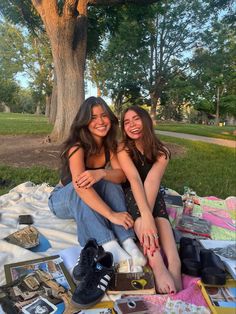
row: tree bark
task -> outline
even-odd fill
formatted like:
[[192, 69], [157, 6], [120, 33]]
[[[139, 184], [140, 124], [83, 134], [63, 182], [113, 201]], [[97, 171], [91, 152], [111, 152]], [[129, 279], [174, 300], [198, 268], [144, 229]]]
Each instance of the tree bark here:
[[49, 118], [49, 122], [53, 124], [54, 125], [56, 119], [57, 107], [57, 78], [56, 73], [54, 68], [54, 78], [52, 91], [52, 95], [50, 105]]
[[52, 95], [46, 95], [45, 100], [45, 115], [48, 119], [50, 115], [50, 108]]

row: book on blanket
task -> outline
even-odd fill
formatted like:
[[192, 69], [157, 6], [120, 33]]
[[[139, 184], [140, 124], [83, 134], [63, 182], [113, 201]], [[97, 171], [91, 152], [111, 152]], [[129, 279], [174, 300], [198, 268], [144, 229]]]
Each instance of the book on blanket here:
[[16, 313], [36, 313], [36, 308], [40, 307], [47, 308], [49, 313], [55, 313], [59, 314], [64, 312], [65, 307], [69, 307], [71, 295], [75, 288], [74, 282], [66, 269], [60, 256], [58, 255], [31, 260], [8, 264], [4, 265], [4, 269], [6, 278], [7, 285], [0, 287], [0, 290], [6, 293], [8, 300], [8, 308], [7, 313], [13, 313], [11, 309], [16, 307]]
[[236, 246], [235, 241], [212, 240], [211, 240], [199, 240], [201, 244], [204, 248], [213, 250], [215, 254], [216, 254], [220, 257], [224, 264], [226, 268], [233, 278], [234, 279], [236, 280]]
[[198, 281], [198, 286], [199, 286], [204, 297], [210, 309], [213, 314], [231, 314], [236, 313], [236, 281], [231, 279], [232, 280], [227, 280], [225, 285], [221, 286], [206, 285], [202, 281]]
[[120, 273], [116, 272], [112, 278], [109, 286], [108, 293], [109, 294], [129, 294], [131, 295], [136, 294], [155, 294], [156, 292], [155, 287], [155, 283], [153, 274], [150, 268], [146, 267], [145, 267], [143, 272], [127, 273]]

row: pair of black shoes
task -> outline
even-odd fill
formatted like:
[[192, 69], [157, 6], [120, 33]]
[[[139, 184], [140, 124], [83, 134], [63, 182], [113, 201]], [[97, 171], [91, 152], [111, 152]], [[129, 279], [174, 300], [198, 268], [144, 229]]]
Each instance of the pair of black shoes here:
[[195, 239], [184, 237], [180, 239], [180, 243], [179, 256], [180, 254], [182, 272], [185, 274], [196, 277], [201, 277], [202, 282], [206, 284], [215, 285], [224, 285], [226, 282], [226, 273], [224, 265], [220, 258], [211, 250], [202, 248], [199, 242]]
[[114, 274], [113, 259], [113, 255], [109, 252], [105, 252], [103, 248], [97, 244], [96, 239], [89, 239], [85, 246], [82, 250], [78, 261], [73, 270], [73, 276], [75, 280], [79, 282], [72, 297], [72, 303], [81, 308], [87, 308], [92, 306], [100, 301], [103, 297], [109, 285], [111, 279]]

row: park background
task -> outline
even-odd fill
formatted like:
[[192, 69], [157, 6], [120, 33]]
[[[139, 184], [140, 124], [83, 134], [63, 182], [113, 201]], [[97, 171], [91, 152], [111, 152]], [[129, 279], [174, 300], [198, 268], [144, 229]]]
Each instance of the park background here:
[[[118, 117], [124, 108], [132, 104], [141, 105], [150, 112], [157, 130], [167, 130], [226, 139], [235, 140], [236, 109], [235, 58], [236, 45], [235, 36], [235, 5], [233, 1], [220, 0], [214, 1], [187, 1], [183, 0], [157, 1], [82, 0], [78, 1], [14, 1], [2, 0], [0, 4], [0, 93], [0, 141], [9, 136], [9, 148], [11, 148], [11, 137], [22, 139], [33, 136], [40, 140], [35, 150], [56, 145], [54, 152], [59, 150], [59, 145], [68, 133], [71, 122], [84, 97], [97, 94], [105, 98]], [[172, 159], [163, 180], [164, 185], [177, 191], [182, 195], [184, 186], [188, 186], [202, 196], [213, 195], [224, 198], [230, 195], [236, 195], [235, 149], [211, 144], [160, 136], [163, 141], [172, 149]], [[10, 155], [14, 154], [14, 149], [9, 151], [9, 162], [0, 160], [0, 194], [5, 193], [18, 184], [29, 180], [37, 184], [44, 182], [54, 185], [58, 182], [57, 162], [58, 153], [54, 153], [55, 167], [50, 164], [37, 165], [37, 158], [33, 155], [34, 163], [24, 167], [10, 163]], [[3, 145], [6, 154], [7, 145]]]

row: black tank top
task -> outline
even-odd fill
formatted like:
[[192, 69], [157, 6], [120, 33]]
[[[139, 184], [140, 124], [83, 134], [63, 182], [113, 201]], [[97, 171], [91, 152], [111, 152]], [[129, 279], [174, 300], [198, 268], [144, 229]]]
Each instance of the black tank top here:
[[[61, 176], [61, 182], [64, 186], [68, 184], [72, 181], [72, 176], [68, 165], [67, 169], [63, 168], [62, 167]], [[105, 169], [105, 168], [108, 164], [110, 161], [110, 152], [109, 150], [105, 150], [105, 162], [103, 166], [95, 168], [91, 168], [86, 166], [86, 170], [92, 170]], [[75, 152], [78, 151], [79, 148], [81, 148], [81, 146], [77, 146], [77, 147], [68, 157], [69, 160]]]

